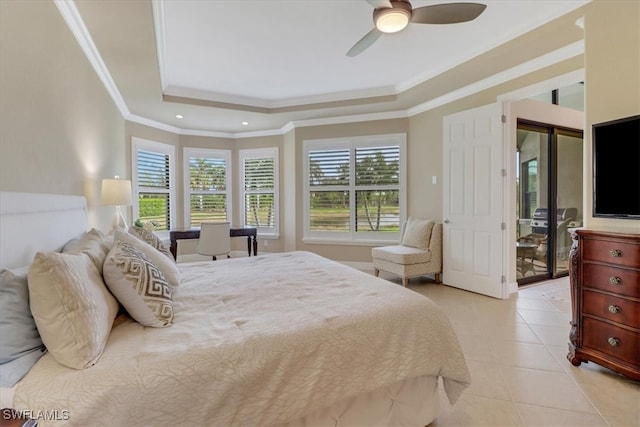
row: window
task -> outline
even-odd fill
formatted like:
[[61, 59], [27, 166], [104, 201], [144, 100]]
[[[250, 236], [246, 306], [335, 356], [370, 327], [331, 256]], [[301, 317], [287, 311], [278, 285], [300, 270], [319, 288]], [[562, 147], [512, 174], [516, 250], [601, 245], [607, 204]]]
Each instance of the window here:
[[231, 150], [184, 148], [185, 194], [185, 222], [188, 227], [199, 227], [203, 221], [229, 221], [231, 217]]
[[405, 161], [404, 156], [406, 139], [404, 134], [388, 135], [326, 140], [304, 141], [305, 209], [305, 241], [321, 240], [350, 241], [383, 241], [398, 240], [401, 225], [405, 217]]
[[156, 230], [165, 231], [175, 226], [175, 200], [174, 167], [175, 146], [141, 139], [133, 137], [132, 142], [132, 157], [134, 200], [133, 210], [134, 220], [138, 218], [143, 221], [153, 221], [156, 225]]
[[264, 236], [272, 236], [277, 237], [279, 233], [279, 208], [278, 181], [279, 174], [278, 165], [278, 148], [268, 148], [266, 149], [257, 149], [239, 150], [239, 159], [242, 170], [241, 175], [242, 206], [243, 224], [249, 226], [258, 227], [258, 233]]

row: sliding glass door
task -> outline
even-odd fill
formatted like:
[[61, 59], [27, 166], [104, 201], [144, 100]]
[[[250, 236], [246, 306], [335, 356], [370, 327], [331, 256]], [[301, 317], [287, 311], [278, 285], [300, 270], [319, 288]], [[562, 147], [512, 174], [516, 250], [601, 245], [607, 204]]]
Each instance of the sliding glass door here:
[[583, 148], [582, 131], [560, 128], [548, 125], [518, 120], [516, 165], [517, 177], [517, 229], [516, 233], [517, 261], [517, 278], [520, 285], [568, 274], [568, 258], [571, 242], [569, 228], [581, 225], [582, 215], [582, 154]]

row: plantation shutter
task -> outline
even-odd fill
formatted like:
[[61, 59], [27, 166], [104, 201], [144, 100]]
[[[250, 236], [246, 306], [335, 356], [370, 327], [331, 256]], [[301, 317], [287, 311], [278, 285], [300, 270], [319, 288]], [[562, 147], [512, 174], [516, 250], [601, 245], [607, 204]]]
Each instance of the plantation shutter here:
[[400, 156], [400, 151], [399, 146], [392, 146], [390, 147], [382, 147], [356, 148], [356, 185], [374, 185], [378, 186], [387, 185], [399, 185], [399, 180], [398, 167]]
[[169, 189], [169, 156], [165, 154], [155, 152], [151, 152], [143, 150], [138, 150], [138, 186], [147, 190], [160, 189], [164, 190]]
[[342, 242], [389, 242], [399, 239], [400, 226], [405, 217], [406, 166], [406, 134], [391, 134], [303, 141], [304, 166], [304, 216], [303, 241], [313, 243]]
[[144, 222], [153, 221], [156, 225], [156, 230], [168, 230], [170, 222], [170, 158], [168, 154], [143, 150], [137, 150], [137, 173], [139, 217]]
[[399, 172], [400, 146], [376, 146], [376, 147], [355, 148], [356, 169], [355, 180], [356, 214], [356, 231], [383, 231], [397, 232], [400, 225], [399, 220]]
[[245, 197], [244, 210], [245, 224], [250, 226], [271, 228], [275, 226], [275, 172], [274, 158], [252, 158], [246, 157], [243, 162], [244, 178], [244, 187]]
[[309, 225], [311, 230], [318, 231], [350, 231], [350, 193], [349, 189], [350, 177], [350, 149], [333, 149], [331, 150], [318, 150], [310, 151], [308, 156], [309, 184], [310, 188], [309, 197]]
[[190, 227], [200, 227], [201, 223], [207, 221], [227, 221], [227, 207], [228, 199], [227, 195], [228, 167], [227, 160], [213, 154], [209, 156], [188, 155], [189, 177], [189, 202], [190, 212], [189, 217]]

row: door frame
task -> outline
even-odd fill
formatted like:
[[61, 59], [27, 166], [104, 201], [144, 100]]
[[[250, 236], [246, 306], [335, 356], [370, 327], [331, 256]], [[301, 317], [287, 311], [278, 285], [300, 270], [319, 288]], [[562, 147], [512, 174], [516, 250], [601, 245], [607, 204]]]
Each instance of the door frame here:
[[[523, 114], [523, 106], [528, 98], [544, 92], [573, 84], [585, 80], [585, 70], [584, 68], [565, 74], [497, 96], [498, 102], [502, 104], [504, 126], [503, 127], [503, 153], [507, 179], [504, 189], [504, 209], [503, 216], [506, 220], [506, 231], [504, 235], [504, 259], [507, 288], [507, 295], [518, 291], [516, 276], [516, 248], [514, 243], [516, 239], [516, 206], [517, 198], [515, 181], [516, 177], [515, 165], [516, 153], [517, 123], [518, 114]], [[537, 116], [531, 119], [541, 122], [556, 124], [557, 119], [554, 107], [566, 109], [552, 104], [545, 104], [546, 109], [537, 111]], [[584, 130], [585, 124], [585, 113], [572, 110], [576, 112], [567, 123], [557, 123], [560, 126]], [[586, 170], [586, 155], [588, 150], [583, 150], [583, 170]], [[583, 193], [583, 201], [582, 212], [585, 213], [587, 197]], [[583, 176], [583, 190], [585, 187], [585, 176]]]

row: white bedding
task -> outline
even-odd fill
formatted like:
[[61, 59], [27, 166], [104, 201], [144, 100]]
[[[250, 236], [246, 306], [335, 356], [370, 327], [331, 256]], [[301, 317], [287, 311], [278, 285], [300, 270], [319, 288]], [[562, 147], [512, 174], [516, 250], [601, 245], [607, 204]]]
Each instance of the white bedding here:
[[49, 410], [68, 411], [70, 423], [74, 425], [254, 425], [272, 425], [290, 422], [345, 399], [419, 376], [441, 376], [451, 404], [471, 381], [459, 344], [446, 316], [432, 301], [410, 290], [307, 252], [295, 252], [254, 257], [180, 265], [182, 283], [174, 292], [174, 325], [168, 328], [145, 328], [123, 315], [117, 319], [104, 352], [96, 365], [83, 371], [62, 367], [47, 353], [15, 388], [14, 404], [15, 409], [36, 411]]

